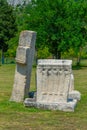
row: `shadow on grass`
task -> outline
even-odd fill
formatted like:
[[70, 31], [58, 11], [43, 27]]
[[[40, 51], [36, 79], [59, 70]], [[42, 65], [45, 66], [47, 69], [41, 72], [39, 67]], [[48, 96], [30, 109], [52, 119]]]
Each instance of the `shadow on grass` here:
[[73, 65], [72, 68], [74, 70], [79, 70], [83, 68], [83, 67], [87, 67], [87, 65], [81, 65], [83, 64], [79, 65]]
[[74, 70], [78, 70], [82, 69], [83, 66], [79, 65], [73, 65], [72, 68]]

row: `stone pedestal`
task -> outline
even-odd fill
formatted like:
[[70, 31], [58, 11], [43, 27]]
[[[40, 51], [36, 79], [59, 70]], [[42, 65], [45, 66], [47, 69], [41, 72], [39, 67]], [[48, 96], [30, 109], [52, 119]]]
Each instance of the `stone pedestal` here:
[[[71, 94], [72, 90], [73, 90], [74, 93], [74, 80], [72, 72], [72, 61], [70, 60], [56, 60], [52, 59], [50, 60], [40, 60], [38, 61], [37, 70], [37, 92], [36, 99], [34, 98], [35, 99], [31, 101], [31, 99], [27, 98], [24, 102], [25, 106], [34, 106], [38, 108], [50, 109], [55, 110], [70, 111], [74, 111], [74, 107], [75, 107], [77, 102], [77, 98], [73, 98], [76, 97], [76, 93]], [[79, 92], [79, 96], [80, 98], [80, 94]]]
[[11, 99], [9, 100], [13, 101], [20, 102], [24, 100], [24, 97], [27, 97], [28, 95], [29, 90], [30, 86], [30, 82], [31, 74], [33, 59], [34, 57], [35, 47], [36, 33], [32, 31], [22, 31], [20, 35], [18, 49], [17, 47], [16, 60], [16, 66], [15, 75], [13, 89], [11, 97]]

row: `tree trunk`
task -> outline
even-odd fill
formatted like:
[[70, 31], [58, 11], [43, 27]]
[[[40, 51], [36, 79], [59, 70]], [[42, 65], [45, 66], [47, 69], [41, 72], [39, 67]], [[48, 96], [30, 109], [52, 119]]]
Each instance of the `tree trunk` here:
[[80, 50], [77, 58], [77, 66], [80, 66], [81, 59], [81, 55], [82, 49], [80, 46]]
[[1, 63], [4, 64], [4, 53], [2, 48], [1, 53]]
[[79, 55], [77, 58], [77, 66], [80, 66], [81, 58]]
[[56, 51], [55, 56], [56, 59], [61, 59], [61, 52], [60, 51]]

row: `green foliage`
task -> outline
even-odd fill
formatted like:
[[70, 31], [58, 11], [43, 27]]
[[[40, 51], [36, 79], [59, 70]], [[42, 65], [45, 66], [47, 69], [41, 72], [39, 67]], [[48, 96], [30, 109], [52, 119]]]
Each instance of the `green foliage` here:
[[6, 53], [5, 51], [5, 57], [15, 57], [16, 55], [16, 51], [18, 44], [19, 37], [19, 33], [17, 32], [15, 36], [16, 37], [11, 38], [7, 43], [8, 43], [8, 49]]
[[43, 47], [45, 48], [39, 48], [37, 52], [37, 58], [40, 59], [44, 59], [50, 57], [51, 55], [49, 51], [49, 48], [47, 47]]
[[62, 58], [71, 58], [71, 59], [76, 57], [75, 50], [74, 52], [73, 48], [70, 48], [70, 49], [62, 54]]
[[7, 0], [0, 0], [0, 49], [3, 49], [3, 51], [7, 51], [8, 47], [7, 41], [14, 36], [17, 29], [15, 22], [15, 17], [13, 12], [13, 8], [9, 5], [8, 4], [6, 1]]
[[[77, 56], [78, 54], [78, 53], [85, 45], [87, 38], [87, 2], [84, 0], [83, 1], [81, 0], [77, 1], [73, 0], [65, 1], [67, 0], [54, 0], [56, 1], [50, 0], [33, 0], [31, 3], [23, 8], [23, 15], [21, 18], [23, 21], [23, 27], [26, 29], [33, 30], [37, 32], [37, 42], [36, 47], [37, 49], [42, 47], [48, 47], [50, 52], [57, 58], [61, 58], [61, 53], [68, 51], [71, 47], [76, 53]], [[25, 24], [25, 28], [24, 26]]]
[[[79, 59], [82, 54], [83, 48], [85, 47], [87, 39], [87, 1], [85, 0], [68, 0], [70, 1], [64, 0], [54, 0], [56, 1], [48, 0], [32, 0], [32, 2], [27, 5], [19, 6], [16, 7], [14, 11], [15, 11], [16, 15], [16, 22], [18, 26], [18, 33], [16, 34], [16, 38], [12, 38], [14, 39], [9, 42], [9, 47], [10, 47], [8, 51], [9, 55], [10, 53], [12, 54], [12, 52], [11, 48], [13, 48], [15, 52], [17, 45], [18, 41], [18, 38], [20, 31], [25, 30], [32, 30], [37, 32], [37, 40], [36, 47], [38, 58], [45, 58], [49, 55], [47, 51], [46, 52], [47, 47], [49, 52], [50, 53], [56, 58], [61, 58], [62, 55], [67, 54], [70, 56], [75, 56]], [[73, 54], [70, 53], [72, 53], [71, 50], [73, 50]], [[14, 53], [13, 55], [15, 55], [16, 54]]]

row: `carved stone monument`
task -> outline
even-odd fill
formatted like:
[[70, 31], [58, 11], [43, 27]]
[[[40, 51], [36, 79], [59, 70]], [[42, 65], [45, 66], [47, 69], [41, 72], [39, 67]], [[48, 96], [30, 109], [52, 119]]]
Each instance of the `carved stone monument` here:
[[[37, 70], [37, 91], [36, 100], [35, 97], [32, 101], [30, 98], [26, 98], [24, 102], [25, 106], [34, 106], [38, 108], [50, 109], [55, 110], [70, 111], [74, 111], [74, 107], [76, 106], [78, 98], [80, 101], [80, 93], [76, 91], [74, 92], [74, 80], [72, 72], [72, 61], [70, 60], [58, 60], [50, 59], [48, 60], [40, 60], [38, 61]], [[75, 95], [78, 94], [78, 96]], [[72, 93], [73, 90], [73, 95]]]
[[64, 63], [60, 61], [52, 60], [47, 61], [49, 60], [42, 61], [44, 60], [38, 62], [37, 75], [37, 102], [43, 103], [41, 102], [54, 103], [58, 102], [62, 101], [60, 102], [65, 102], [67, 101], [67, 97], [69, 89], [69, 87], [68, 87], [70, 83], [68, 82], [70, 82], [71, 68], [71, 61], [68, 61], [67, 65], [66, 62]]
[[15, 75], [13, 88], [12, 95], [10, 100], [13, 101], [20, 102], [24, 100], [24, 97], [28, 96], [29, 89], [30, 85], [31, 72], [32, 68], [32, 64], [34, 56], [35, 48], [36, 32], [32, 31], [29, 31], [25, 30], [27, 31], [22, 31], [20, 35], [18, 49], [17, 47], [16, 60], [16, 64], [17, 62], [16, 66]]

